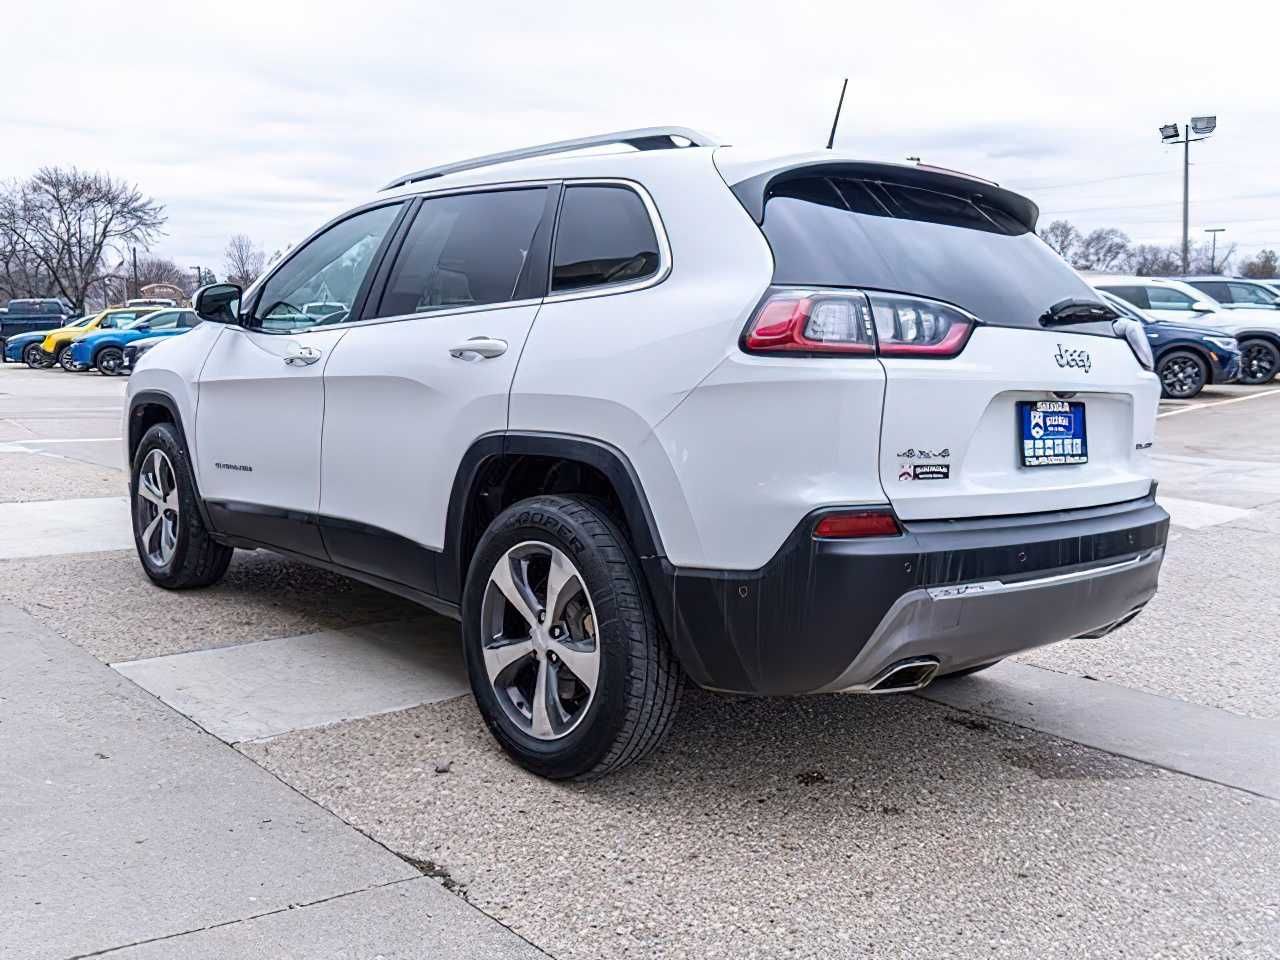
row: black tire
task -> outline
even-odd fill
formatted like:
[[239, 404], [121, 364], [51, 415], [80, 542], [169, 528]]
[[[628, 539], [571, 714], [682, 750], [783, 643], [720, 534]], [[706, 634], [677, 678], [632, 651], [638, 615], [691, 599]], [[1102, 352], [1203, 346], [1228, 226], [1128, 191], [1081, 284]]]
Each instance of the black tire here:
[[948, 673], [942, 675], [942, 677], [949, 678], [960, 678], [972, 675], [990, 668], [1002, 662], [1003, 658], [972, 666]]
[[1208, 380], [1208, 366], [1198, 354], [1188, 350], [1173, 350], [1161, 357], [1157, 365], [1157, 371], [1162, 387], [1162, 397], [1173, 399], [1190, 399], [1199, 394]]
[[[131, 470], [131, 515], [136, 549], [145, 572], [154, 583], [167, 589], [185, 589], [209, 586], [218, 581], [225, 573], [233, 554], [233, 548], [214, 542], [203, 522], [187, 451], [175, 427], [169, 423], [160, 423], [151, 427], [143, 437], [135, 454]], [[178, 516], [175, 525], [175, 546], [168, 562], [157, 562], [149, 553], [143, 542], [144, 528], [147, 522], [140, 492], [141, 474], [152, 452], [160, 450], [169, 463], [177, 494]]]
[[1280, 349], [1271, 341], [1260, 338], [1252, 338], [1239, 341], [1242, 357], [1240, 383], [1252, 385], [1261, 385], [1270, 382], [1280, 371]]
[[59, 348], [56, 352], [54, 362], [64, 370], [68, 372], [76, 372], [78, 368], [71, 359], [71, 344], [68, 343]]
[[31, 343], [23, 351], [23, 359], [29, 368], [34, 369], [44, 369], [50, 366], [48, 355], [46, 355], [38, 343]]
[[117, 347], [104, 347], [96, 354], [94, 363], [100, 374], [107, 376], [116, 376], [120, 374], [123, 357], [123, 351]]
[[[481, 716], [500, 745], [517, 763], [536, 774], [552, 779], [591, 780], [628, 765], [655, 750], [669, 731], [679, 706], [684, 676], [660, 628], [635, 555], [625, 536], [600, 504], [576, 497], [543, 495], [515, 503], [496, 518], [481, 537], [467, 573], [462, 606], [464, 646], [470, 681]], [[559, 550], [576, 566], [594, 611], [599, 670], [595, 691], [576, 725], [558, 739], [539, 739], [515, 722], [501, 703], [486, 669], [482, 644], [482, 608], [491, 573], [511, 548], [532, 542]]]

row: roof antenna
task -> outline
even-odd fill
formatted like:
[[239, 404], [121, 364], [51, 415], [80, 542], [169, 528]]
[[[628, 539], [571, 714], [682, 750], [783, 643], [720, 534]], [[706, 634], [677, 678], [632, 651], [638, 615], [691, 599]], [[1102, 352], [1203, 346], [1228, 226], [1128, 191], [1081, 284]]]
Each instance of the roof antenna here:
[[844, 78], [839, 99], [829, 138], [826, 145], [826, 149], [832, 149], [837, 128], [848, 82], [848, 78]]

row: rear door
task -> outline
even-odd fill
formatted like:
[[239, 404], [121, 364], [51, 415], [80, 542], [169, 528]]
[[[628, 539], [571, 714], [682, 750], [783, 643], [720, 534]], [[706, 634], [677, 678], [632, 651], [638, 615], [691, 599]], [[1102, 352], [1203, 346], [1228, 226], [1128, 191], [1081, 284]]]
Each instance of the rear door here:
[[828, 177], [825, 184], [783, 185], [767, 203], [763, 227], [775, 252], [777, 283], [855, 287], [866, 292], [873, 312], [885, 380], [879, 466], [883, 491], [903, 519], [950, 518], [1023, 513], [1106, 504], [1140, 497], [1149, 491], [1151, 476], [1146, 450], [1152, 440], [1159, 387], [1155, 376], [1141, 369], [1131, 348], [1105, 322], [1053, 327], [1040, 322], [1049, 307], [1065, 299], [1098, 300], [1096, 294], [1025, 225], [985, 198], [980, 183], [960, 194], [953, 184], [933, 189], [916, 177], [913, 185]]
[[325, 369], [321, 528], [332, 560], [435, 594], [434, 554], [442, 548], [449, 497], [460, 460], [477, 437], [506, 429], [509, 393], [516, 365], [546, 289], [549, 245], [559, 187], [546, 184], [427, 197], [422, 201], [391, 264], [376, 304], [371, 301], [366, 320], [349, 329]]

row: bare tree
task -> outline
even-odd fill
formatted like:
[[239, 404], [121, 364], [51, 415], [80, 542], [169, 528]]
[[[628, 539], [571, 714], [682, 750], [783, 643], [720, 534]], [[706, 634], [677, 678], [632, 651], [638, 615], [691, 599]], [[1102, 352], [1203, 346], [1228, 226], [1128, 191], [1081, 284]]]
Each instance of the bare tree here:
[[1269, 249], [1263, 249], [1254, 257], [1244, 261], [1241, 265], [1241, 274], [1245, 277], [1264, 279], [1274, 278], [1280, 275], [1280, 258], [1275, 250]]
[[1190, 274], [1224, 274], [1229, 270], [1230, 262], [1236, 253], [1236, 243], [1231, 243], [1217, 246], [1216, 251], [1212, 242], [1192, 243], [1189, 259]]
[[1121, 268], [1130, 252], [1130, 241], [1127, 235], [1115, 228], [1100, 228], [1092, 231], [1081, 239], [1071, 261], [1075, 269], [1105, 272], [1112, 272]]
[[84, 172], [74, 168], [44, 167], [27, 181], [9, 184], [0, 194], [0, 236], [49, 276], [53, 290], [81, 310], [92, 287], [100, 282], [104, 272], [104, 259], [108, 251], [122, 252], [129, 245], [148, 245], [165, 223], [163, 207], [144, 195], [134, 186], [105, 174]]
[[1041, 238], [1056, 252], [1065, 259], [1070, 260], [1073, 251], [1080, 240], [1080, 234], [1077, 228], [1069, 222], [1064, 220], [1055, 220], [1040, 231]]
[[242, 287], [248, 287], [262, 272], [266, 263], [264, 252], [259, 248], [255, 247], [249, 237], [243, 234], [236, 234], [230, 238], [225, 253], [225, 270], [227, 282], [236, 284]]
[[1181, 274], [1182, 270], [1180, 247], [1173, 245], [1165, 246], [1149, 244], [1140, 244], [1131, 249], [1126, 260], [1128, 270], [1138, 276], [1173, 276]]

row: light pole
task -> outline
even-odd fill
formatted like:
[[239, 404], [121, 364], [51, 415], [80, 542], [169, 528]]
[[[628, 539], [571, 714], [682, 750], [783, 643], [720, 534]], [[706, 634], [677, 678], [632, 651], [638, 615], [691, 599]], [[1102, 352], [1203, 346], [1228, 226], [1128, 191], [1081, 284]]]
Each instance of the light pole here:
[[1205, 228], [1205, 232], [1209, 233], [1212, 237], [1211, 254], [1211, 263], [1210, 274], [1216, 274], [1216, 242], [1218, 234], [1225, 231], [1226, 228]]
[[1167, 144], [1184, 144], [1182, 260], [1182, 271], [1184, 275], [1189, 272], [1189, 143], [1205, 139], [1216, 130], [1216, 116], [1191, 117], [1184, 134], [1176, 123], [1160, 126], [1161, 141]]

